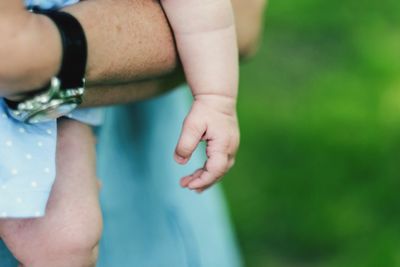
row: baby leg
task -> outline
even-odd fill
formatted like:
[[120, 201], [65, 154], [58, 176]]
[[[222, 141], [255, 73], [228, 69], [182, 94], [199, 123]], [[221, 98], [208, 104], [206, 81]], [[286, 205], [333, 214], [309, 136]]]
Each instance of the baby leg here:
[[72, 120], [64, 120], [59, 123], [57, 150], [57, 175], [48, 204], [45, 217], [41, 218], [20, 220], [14, 219], [0, 221], [0, 234], [8, 247], [23, 267], [84, 267], [95, 266], [97, 257], [97, 248], [102, 229], [102, 221], [98, 198], [98, 186], [95, 171], [95, 163], [94, 140], [91, 130], [88, 126]]

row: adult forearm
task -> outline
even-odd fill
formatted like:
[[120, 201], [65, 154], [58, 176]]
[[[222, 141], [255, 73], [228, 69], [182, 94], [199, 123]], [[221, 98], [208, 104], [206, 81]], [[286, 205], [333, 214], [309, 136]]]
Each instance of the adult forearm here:
[[[89, 53], [87, 68], [87, 80], [89, 85], [106, 84], [117, 84], [157, 77], [169, 72], [176, 67], [176, 55], [174, 41], [167, 21], [158, 2], [147, 0], [88, 0], [65, 9], [78, 18], [84, 28], [88, 39]], [[9, 95], [31, 90], [47, 83], [50, 77], [58, 72], [61, 59], [61, 44], [59, 35], [56, 28], [48, 18], [19, 10], [23, 18], [20, 26], [16, 27], [16, 20], [13, 16], [13, 22], [8, 24], [12, 30], [6, 29], [5, 19], [0, 21], [0, 36], [8, 42], [3, 42], [0, 48], [0, 53], [3, 63], [0, 64], [0, 95]]]
[[[185, 81], [184, 80], [181, 70], [178, 69], [173, 75], [158, 79], [136, 83], [131, 83], [113, 86], [96, 86], [88, 88], [84, 102], [84, 107], [95, 106], [111, 105], [121, 103], [126, 103], [150, 98], [168, 91]], [[262, 26], [262, 20], [267, 0], [232, 0], [234, 10], [236, 18], [238, 43], [239, 51], [241, 58], [247, 58], [253, 55], [256, 51], [258, 47]]]
[[118, 104], [122, 104], [144, 100], [157, 96], [172, 90], [173, 89], [184, 83], [183, 71], [177, 71], [174, 73], [158, 79], [115, 85], [108, 85], [88, 87], [86, 91], [82, 105], [83, 108], [87, 107], [106, 106]]
[[145, 82], [141, 82], [126, 84], [114, 85], [96, 86], [91, 88], [91, 90], [87, 90], [84, 97], [84, 100], [81, 106], [83, 108], [91, 107], [108, 106], [118, 104], [124, 104], [138, 101], [147, 99], [161, 94], [166, 91], [166, 90], [159, 81], [149, 81]]
[[0, 34], [1, 38], [0, 51], [0, 96], [11, 94], [32, 88], [38, 88], [43, 85], [56, 73], [61, 60], [61, 43], [59, 35], [56, 28], [52, 22], [44, 16], [34, 15], [26, 11], [21, 4], [21, 8], [14, 10], [14, 16], [4, 16], [0, 13]]
[[65, 9], [78, 18], [86, 31], [89, 47], [89, 55], [87, 73], [89, 84], [117, 84], [157, 77], [172, 71], [175, 67], [177, 56], [171, 30], [158, 1], [152, 0], [88, 0]]
[[[89, 45], [88, 77], [89, 85], [85, 100], [85, 106], [116, 104], [139, 100], [164, 92], [176, 82], [175, 78], [170, 79], [137, 83], [133, 81], [159, 76], [174, 69], [176, 65], [176, 54], [171, 31], [158, 1], [144, 0], [88, 0], [65, 9], [79, 18], [86, 32]], [[25, 78], [29, 78], [25, 84], [25, 90], [29, 90], [47, 82], [49, 77], [57, 72], [60, 63], [61, 53], [60, 41], [57, 31], [52, 22], [43, 17], [39, 20], [32, 19], [29, 23], [21, 24], [18, 28], [25, 40], [34, 39], [36, 44], [27, 46], [27, 41], [22, 42], [25, 53], [18, 53], [20, 60], [13, 60], [11, 50], [3, 52], [9, 59], [1, 57], [6, 64], [0, 64], [0, 94], [6, 95], [18, 92], [11, 87], [1, 85], [2, 65], [5, 72], [9, 71], [11, 63], [19, 64], [17, 77], [21, 77], [21, 73], [26, 73]], [[238, 37], [238, 44], [241, 56], [246, 57], [254, 53], [259, 37], [265, 0], [232, 0], [237, 23]], [[0, 34], [3, 27], [10, 30], [13, 25], [0, 23]], [[39, 23], [42, 35], [33, 35], [33, 29], [38, 28]], [[8, 31], [13, 36], [17, 35], [15, 31]], [[16, 44], [11, 44], [10, 48], [15, 48]], [[7, 93], [3, 88], [11, 88]], [[0, 49], [5, 47], [4, 40]], [[44, 47], [42, 40], [46, 40]], [[17, 87], [21, 91], [21, 84]], [[30, 35], [22, 34], [24, 31]], [[41, 62], [41, 67], [36, 66]], [[21, 82], [20, 78], [15, 80]]]

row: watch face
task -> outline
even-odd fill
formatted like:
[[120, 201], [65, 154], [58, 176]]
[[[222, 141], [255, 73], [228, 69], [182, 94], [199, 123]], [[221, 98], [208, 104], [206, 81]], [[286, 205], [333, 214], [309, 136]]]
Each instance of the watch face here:
[[77, 108], [78, 104], [74, 102], [75, 103], [52, 103], [54, 104], [46, 107], [46, 108], [39, 111], [31, 116], [28, 120], [29, 123], [36, 123], [47, 122], [53, 120], [54, 120], [68, 114]]

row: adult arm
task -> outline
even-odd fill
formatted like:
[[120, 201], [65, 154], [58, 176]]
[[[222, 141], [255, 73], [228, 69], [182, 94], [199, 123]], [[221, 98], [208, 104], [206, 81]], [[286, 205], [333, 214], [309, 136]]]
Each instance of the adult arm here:
[[[65, 9], [76, 16], [81, 22], [87, 35], [89, 47], [89, 53], [87, 73], [88, 83], [88, 92], [84, 102], [86, 106], [115, 104], [128, 102], [147, 98], [165, 91], [172, 86], [180, 83], [179, 73], [170, 77], [144, 82], [134, 83], [135, 81], [162, 76], [176, 69], [177, 59], [172, 33], [164, 14], [158, 1], [144, 0], [87, 0]], [[48, 78], [57, 73], [61, 58], [61, 48], [57, 28], [44, 16], [33, 15], [24, 11], [22, 4], [13, 0], [13, 10], [1, 7], [1, 10], [8, 10], [14, 21], [8, 15], [0, 16], [0, 35], [4, 41], [0, 48], [0, 57], [5, 64], [0, 64], [0, 95], [14, 94], [39, 87], [47, 82]], [[265, 0], [233, 0], [237, 22], [239, 46], [242, 57], [247, 57], [255, 50], [261, 26], [261, 22]], [[15, 14], [21, 14], [17, 21]]]
[[[88, 88], [84, 101], [83, 106], [100, 106], [124, 103], [146, 99], [166, 92], [184, 82], [184, 78], [181, 69], [177, 68], [173, 73], [161, 78], [146, 81], [122, 84], [118, 85], [94, 86]], [[246, 59], [252, 56], [257, 50], [263, 25], [262, 21], [267, 0], [232, 0], [234, 10], [236, 18], [238, 43], [240, 55], [242, 59]]]
[[[78, 18], [85, 30], [88, 39], [89, 53], [87, 68], [87, 79], [89, 85], [124, 83], [157, 77], [172, 71], [175, 67], [177, 62], [174, 42], [168, 23], [158, 2], [153, 0], [87, 0], [65, 9]], [[50, 77], [56, 74], [60, 65], [61, 57], [61, 44], [59, 35], [54, 25], [47, 17], [30, 13], [25, 11], [21, 1], [5, 0], [0, 8], [0, 34], [2, 41], [0, 48], [0, 57], [2, 61], [0, 65], [0, 95], [6, 95], [20, 93], [37, 88], [47, 83]]]

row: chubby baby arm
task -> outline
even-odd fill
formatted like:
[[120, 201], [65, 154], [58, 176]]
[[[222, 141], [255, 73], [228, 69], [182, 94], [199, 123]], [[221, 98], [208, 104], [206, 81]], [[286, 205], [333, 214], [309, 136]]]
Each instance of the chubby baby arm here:
[[162, 3], [174, 32], [180, 57], [182, 62], [188, 83], [192, 91], [194, 99], [193, 105], [189, 114], [185, 120], [182, 131], [175, 153], [175, 158], [178, 163], [185, 164], [201, 141], [205, 141], [207, 145], [206, 152], [208, 159], [204, 166], [181, 180], [181, 185], [200, 192], [208, 188], [217, 181], [233, 166], [239, 143], [239, 130], [236, 112], [236, 102], [238, 86], [238, 52], [235, 25], [231, 2], [227, 0], [163, 0]]
[[180, 58], [182, 62], [187, 81], [192, 91], [194, 96], [203, 94], [229, 96], [236, 98], [237, 94], [238, 80], [238, 52], [237, 41], [234, 17], [232, 7], [230, 0], [162, 0], [161, 2], [171, 25], [174, 33]]

